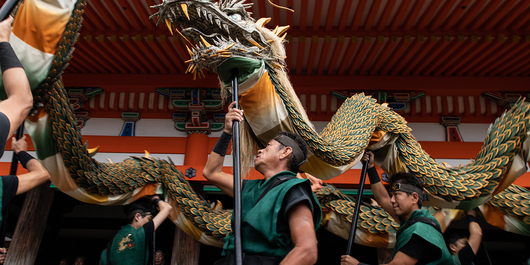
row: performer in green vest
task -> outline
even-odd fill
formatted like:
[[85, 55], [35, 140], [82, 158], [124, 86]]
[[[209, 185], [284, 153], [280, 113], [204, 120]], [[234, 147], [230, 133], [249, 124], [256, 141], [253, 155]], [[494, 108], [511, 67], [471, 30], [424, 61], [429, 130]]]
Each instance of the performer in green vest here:
[[[309, 180], [296, 178], [299, 167], [307, 158], [307, 145], [300, 136], [292, 133], [282, 132], [269, 142], [266, 147], [258, 151], [254, 161], [254, 168], [263, 175], [264, 179], [243, 181], [241, 194], [242, 210], [242, 243], [244, 255], [243, 264], [259, 265], [264, 264], [314, 264], [317, 260], [317, 243], [315, 231], [318, 227], [321, 219], [321, 208], [312, 191]], [[229, 106], [229, 111], [225, 118], [225, 126], [224, 131], [211, 153], [203, 172], [204, 177], [228, 195], [233, 197], [233, 176], [222, 171], [224, 158], [232, 136], [232, 124], [233, 120], [243, 121], [243, 111], [234, 108], [235, 102]], [[234, 237], [232, 232], [225, 238], [224, 253], [228, 258], [219, 261], [215, 264], [233, 264], [234, 256]]]
[[476, 220], [476, 211], [472, 210], [467, 212], [467, 219], [469, 223], [469, 232], [470, 234], [469, 239], [459, 234], [453, 234], [449, 236], [447, 242], [447, 246], [451, 253], [454, 261], [456, 265], [473, 265], [473, 261], [480, 247], [482, 236], [482, 230], [480, 226]]
[[152, 203], [160, 208], [160, 212], [153, 218], [151, 213], [149, 207], [138, 202], [133, 203], [125, 208], [129, 220], [129, 224], [121, 228], [109, 244], [106, 249], [102, 251], [100, 258], [100, 265], [112, 265], [141, 264], [147, 264], [149, 256], [149, 243], [152, 241], [154, 232], [167, 217], [172, 207], [167, 203], [160, 200], [158, 195], [154, 195], [151, 199]]
[[[393, 216], [397, 217], [401, 224], [396, 236], [396, 242], [393, 254], [393, 260], [388, 264], [403, 264], [407, 265], [418, 264], [454, 264], [451, 256], [446, 246], [441, 232], [439, 223], [429, 211], [421, 209], [423, 198], [423, 184], [418, 178], [409, 173], [399, 173], [392, 176], [389, 181], [390, 185], [390, 192], [387, 193], [374, 167], [374, 159], [373, 154], [367, 150], [361, 161], [369, 161], [368, 166], [368, 172], [373, 192], [376, 199], [381, 206]], [[341, 256], [341, 264], [348, 265], [365, 264], [348, 255]]]

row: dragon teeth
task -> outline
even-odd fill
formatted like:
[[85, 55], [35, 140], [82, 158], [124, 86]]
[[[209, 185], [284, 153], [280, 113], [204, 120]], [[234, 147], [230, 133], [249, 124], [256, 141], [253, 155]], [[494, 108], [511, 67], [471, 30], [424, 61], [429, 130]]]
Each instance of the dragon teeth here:
[[219, 28], [221, 29], [222, 28], [220, 20], [217, 18], [215, 18], [215, 21]]
[[200, 19], [201, 16], [201, 10], [199, 6], [197, 8], [197, 14]]
[[208, 14], [208, 18], [211, 24], [215, 23], [213, 21], [213, 17], [209, 12]]
[[224, 24], [223, 27], [227, 33], [229, 35], [230, 35], [229, 28], [227, 24]]

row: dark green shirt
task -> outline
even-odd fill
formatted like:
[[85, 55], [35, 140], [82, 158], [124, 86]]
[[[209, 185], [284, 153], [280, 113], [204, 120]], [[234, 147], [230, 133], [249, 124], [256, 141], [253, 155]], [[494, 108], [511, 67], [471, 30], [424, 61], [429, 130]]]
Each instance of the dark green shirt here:
[[413, 236], [421, 239], [435, 248], [439, 249], [440, 256], [433, 261], [426, 264], [439, 264], [443, 265], [448, 264], [454, 264], [453, 260], [445, 244], [442, 234], [431, 225], [423, 222], [416, 222], [408, 227], [404, 228], [408, 222], [417, 217], [426, 217], [435, 221], [437, 225], [439, 223], [428, 210], [415, 210], [398, 231], [393, 256], [411, 240]]
[[[151, 221], [138, 229], [134, 228], [131, 224], [122, 227], [113, 239], [110, 246], [110, 255], [111, 265], [145, 264], [147, 264], [149, 256], [149, 249], [148, 247], [149, 243], [152, 239], [152, 234], [154, 230], [154, 223]], [[107, 265], [107, 254], [108, 248], [102, 251], [100, 258], [100, 265]]]
[[[282, 210], [286, 196], [291, 190], [300, 185], [308, 196], [304, 196], [310, 200], [307, 202], [312, 212], [315, 230], [319, 227], [321, 216], [321, 209], [319, 204], [311, 190], [310, 182], [306, 179], [292, 179], [284, 182], [270, 190], [260, 201], [255, 203], [268, 186], [272, 180], [280, 176], [287, 175], [297, 175], [289, 171], [283, 171], [270, 178], [269, 180], [250, 180], [245, 183], [241, 196], [242, 206], [242, 219], [241, 228], [243, 252], [252, 255], [258, 255], [281, 258], [285, 257], [294, 247], [289, 231], [278, 231], [278, 223], [282, 221], [282, 212], [288, 212]], [[226, 255], [227, 252], [234, 253], [234, 236], [231, 232], [225, 239], [224, 251]], [[289, 205], [293, 206], [303, 201], [299, 201]], [[232, 216], [232, 224], [234, 221]]]

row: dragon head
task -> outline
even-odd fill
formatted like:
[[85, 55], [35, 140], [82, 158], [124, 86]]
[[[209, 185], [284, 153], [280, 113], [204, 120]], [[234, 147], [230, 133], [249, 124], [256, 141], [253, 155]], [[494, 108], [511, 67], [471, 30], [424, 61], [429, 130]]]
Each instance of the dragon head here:
[[207, 0], [165, 0], [160, 4], [151, 7], [159, 10], [150, 17], [158, 17], [157, 25], [161, 22], [165, 23], [171, 32], [174, 30], [184, 38], [188, 44], [187, 48], [191, 59], [185, 62], [189, 64], [186, 73], [190, 72], [200, 77], [204, 76], [202, 69], [215, 68], [221, 63], [231, 57], [243, 57], [269, 61], [274, 65], [283, 65], [285, 57], [283, 47], [279, 53], [274, 45], [280, 45], [286, 36], [285, 32], [290, 26], [278, 27], [271, 31], [263, 27], [271, 18], [262, 18], [255, 22], [250, 13], [246, 11], [253, 3], [245, 3], [247, 0], [222, 0], [218, 3]]

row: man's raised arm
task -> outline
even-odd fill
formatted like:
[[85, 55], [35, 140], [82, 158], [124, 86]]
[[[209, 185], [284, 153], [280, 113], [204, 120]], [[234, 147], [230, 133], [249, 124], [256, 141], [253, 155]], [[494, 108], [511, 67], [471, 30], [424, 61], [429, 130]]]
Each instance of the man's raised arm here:
[[243, 111], [235, 108], [235, 101], [228, 106], [229, 110], [225, 117], [225, 124], [223, 133], [210, 154], [210, 155], [203, 171], [203, 176], [209, 181], [229, 196], [233, 197], [233, 176], [222, 171], [225, 155], [232, 137], [233, 130], [232, 126], [234, 119], [241, 122], [243, 119]]
[[9, 38], [11, 33], [11, 25], [13, 21], [13, 17], [10, 17], [0, 23], [0, 66], [2, 73], [4, 88], [8, 97], [0, 103], [0, 111], [9, 119], [10, 125], [9, 132], [5, 140], [15, 132], [27, 116], [33, 105], [33, 99], [29, 83], [22, 65], [13, 50], [9, 42]]

